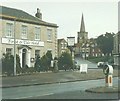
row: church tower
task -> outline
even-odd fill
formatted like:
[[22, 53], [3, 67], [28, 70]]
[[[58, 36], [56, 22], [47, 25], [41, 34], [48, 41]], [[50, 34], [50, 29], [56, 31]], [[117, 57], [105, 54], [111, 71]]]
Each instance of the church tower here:
[[81, 43], [85, 42], [88, 38], [88, 32], [85, 31], [85, 30], [84, 17], [82, 13], [81, 23], [80, 32], [78, 32], [78, 34], [77, 43]]

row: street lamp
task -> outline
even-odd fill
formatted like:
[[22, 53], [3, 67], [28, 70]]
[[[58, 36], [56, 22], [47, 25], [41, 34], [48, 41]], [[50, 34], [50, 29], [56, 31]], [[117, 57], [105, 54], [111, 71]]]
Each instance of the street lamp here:
[[16, 18], [14, 21], [14, 77], [16, 74], [16, 33], [15, 35], [16, 27]]
[[69, 49], [70, 49], [71, 54], [73, 62], [73, 67], [74, 65], [74, 53], [75, 41], [75, 37], [67, 37], [67, 41], [68, 45], [67, 44], [68, 48]]

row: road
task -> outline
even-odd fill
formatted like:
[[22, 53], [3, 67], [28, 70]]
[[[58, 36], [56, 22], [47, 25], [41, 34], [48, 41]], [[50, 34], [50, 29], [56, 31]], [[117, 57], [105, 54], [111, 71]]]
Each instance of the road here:
[[86, 99], [84, 100], [86, 101], [86, 100], [89, 101], [118, 101], [118, 93], [93, 93], [87, 92], [76, 90], [77, 91], [72, 91], [60, 93], [48, 95], [36, 97], [27, 98], [30, 99], [79, 99], [80, 101], [84, 101], [83, 99]]
[[75, 60], [77, 63], [77, 64], [81, 65], [79, 64], [88, 64], [88, 68], [94, 68], [92, 69], [96, 68], [94, 69], [98, 68], [96, 63], [93, 63], [87, 60], [82, 59], [78, 57], [76, 57]]
[[[49, 99], [50, 94], [51, 96], [52, 94], [55, 99], [57, 97], [53, 95], [57, 94], [64, 94], [65, 92], [69, 92], [70, 94], [74, 92], [76, 92], [76, 94], [80, 94], [77, 92], [84, 92], [86, 89], [95, 87], [104, 86], [104, 79], [99, 79], [101, 80], [91, 80], [85, 81], [73, 82], [63, 83], [49, 84], [43, 85], [29, 86], [19, 87], [7, 88], [3, 88], [2, 91], [2, 96], [3, 98], [1, 99], [19, 99], [34, 98], [44, 98], [42, 97], [46, 98], [48, 97]], [[117, 77], [113, 79], [113, 84], [114, 86], [118, 85], [118, 79]], [[108, 97], [109, 96], [104, 96], [104, 99], [107, 99]], [[86, 96], [82, 96], [85, 98], [86, 98]], [[79, 95], [79, 99], [81, 98]], [[115, 95], [114, 97], [116, 97]]]

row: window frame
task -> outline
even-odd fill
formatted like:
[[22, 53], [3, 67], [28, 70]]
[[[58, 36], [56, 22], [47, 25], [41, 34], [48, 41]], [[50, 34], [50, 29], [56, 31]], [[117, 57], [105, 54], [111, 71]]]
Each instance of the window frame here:
[[6, 54], [12, 55], [13, 53], [13, 48], [6, 48], [5, 52], [6, 50]]
[[[9, 38], [13, 37], [14, 31], [14, 24], [11, 22], [7, 22], [6, 25], [6, 29], [5, 33], [6, 31], [5, 36], [7, 37], [11, 37]], [[11, 26], [8, 26], [9, 25]]]
[[[40, 27], [35, 27], [34, 33], [35, 33], [35, 36], [34, 36], [35, 37], [35, 40], [41, 40], [41, 28]], [[37, 38], [39, 36], [39, 38]], [[39, 31], [38, 30], [39, 29]], [[39, 32], [39, 33], [38, 33]]]
[[51, 28], [47, 28], [47, 41], [52, 41], [52, 34], [53, 30]]
[[[28, 31], [28, 26], [23, 24], [22, 26], [21, 24], [21, 38], [23, 39], [27, 39]], [[22, 28], [27, 28], [25, 30]], [[25, 35], [25, 33], [26, 33], [26, 34]]]

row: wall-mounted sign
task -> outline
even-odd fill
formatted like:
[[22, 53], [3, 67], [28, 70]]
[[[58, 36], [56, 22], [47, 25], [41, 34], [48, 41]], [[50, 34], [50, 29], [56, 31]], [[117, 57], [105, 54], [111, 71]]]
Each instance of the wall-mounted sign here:
[[[21, 45], [27, 45], [40, 46], [44, 46], [44, 42], [39, 41], [35, 41], [27, 40], [16, 39], [16, 44]], [[5, 44], [14, 44], [14, 39], [6, 38], [2, 38], [2, 43]]]

